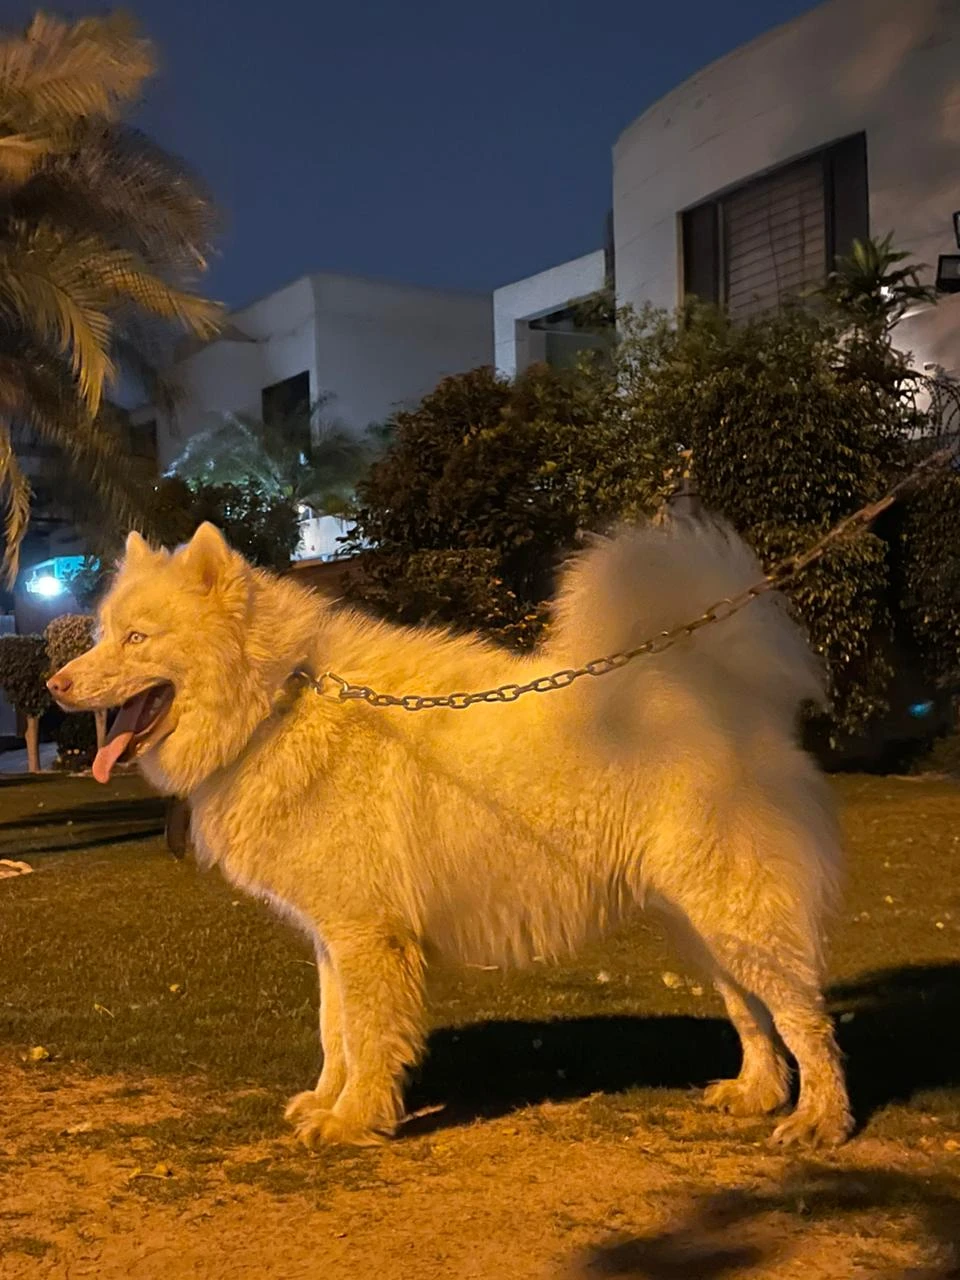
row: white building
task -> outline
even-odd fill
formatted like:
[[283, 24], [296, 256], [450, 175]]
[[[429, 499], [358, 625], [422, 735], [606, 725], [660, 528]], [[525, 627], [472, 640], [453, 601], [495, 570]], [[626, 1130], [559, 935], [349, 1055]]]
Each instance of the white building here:
[[204, 345], [185, 349], [172, 371], [182, 397], [173, 418], [151, 409], [139, 409], [133, 416], [146, 433], [156, 432], [158, 465], [164, 470], [181, 450], [186, 439], [217, 413], [232, 412], [261, 416], [275, 408], [315, 402], [323, 393], [331, 397], [328, 416], [342, 426], [357, 431], [384, 420], [396, 409], [414, 405], [445, 376], [492, 362], [491, 298], [487, 295], [429, 289], [330, 273], [306, 276], [230, 315], [220, 337]]
[[603, 289], [608, 271], [608, 254], [601, 249], [499, 288], [493, 293], [494, 356], [497, 372], [511, 378], [536, 363], [564, 364], [585, 346], [592, 345], [588, 335], [576, 329], [569, 316], [569, 305]]
[[[676, 308], [686, 292], [722, 302], [738, 317], [758, 313], [805, 286], [821, 284], [836, 255], [848, 252], [854, 238], [893, 234], [895, 246], [928, 266], [923, 279], [932, 283], [939, 254], [956, 252], [951, 219], [960, 206], [960, 4], [955, 0], [829, 0], [714, 62], [650, 107], [623, 132], [613, 148], [613, 269], [618, 303]], [[598, 252], [496, 290], [494, 308], [497, 367], [511, 376], [536, 359], [556, 360], [557, 343], [541, 320], [603, 283], [603, 255]], [[919, 309], [902, 321], [897, 341], [925, 365], [960, 374], [960, 298], [944, 297], [938, 306]]]
[[[822, 281], [836, 254], [848, 253], [853, 237], [894, 235], [895, 245], [930, 267], [925, 278], [931, 282], [939, 254], [954, 251], [952, 214], [960, 205], [960, 7], [955, 0], [828, 0], [806, 14], [745, 45], [699, 72], [644, 112], [617, 140], [613, 155], [613, 189], [617, 300], [675, 308], [685, 291], [721, 301], [737, 316], [763, 310], [797, 288]], [[914, 351], [916, 360], [960, 372], [960, 302], [950, 297], [904, 320], [899, 344]]]

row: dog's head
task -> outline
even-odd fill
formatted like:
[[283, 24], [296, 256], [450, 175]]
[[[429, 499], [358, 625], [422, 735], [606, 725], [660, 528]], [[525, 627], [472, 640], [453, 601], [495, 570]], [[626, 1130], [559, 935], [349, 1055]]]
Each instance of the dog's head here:
[[98, 641], [90, 650], [65, 665], [49, 679], [48, 686], [59, 705], [69, 712], [120, 707], [105, 746], [99, 750], [93, 771], [100, 782], [106, 782], [117, 761], [136, 758], [153, 784], [163, 791], [188, 795], [208, 774], [235, 758], [270, 705], [267, 690], [259, 689], [247, 650], [247, 628], [255, 580], [254, 571], [211, 524], [202, 524], [190, 542], [174, 552], [152, 550], [138, 533], [130, 533], [116, 578], [99, 611]]

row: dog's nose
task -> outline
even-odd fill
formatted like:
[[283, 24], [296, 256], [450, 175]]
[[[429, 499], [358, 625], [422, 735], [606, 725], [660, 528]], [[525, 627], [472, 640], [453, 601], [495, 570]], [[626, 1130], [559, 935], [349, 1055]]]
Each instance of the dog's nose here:
[[56, 697], [68, 692], [72, 686], [72, 679], [60, 673], [56, 673], [48, 679], [47, 684], [48, 691]]

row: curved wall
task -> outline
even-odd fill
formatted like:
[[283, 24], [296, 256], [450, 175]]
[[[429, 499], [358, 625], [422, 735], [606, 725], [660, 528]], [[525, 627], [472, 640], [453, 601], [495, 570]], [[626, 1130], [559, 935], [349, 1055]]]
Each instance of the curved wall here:
[[[617, 289], [621, 303], [652, 303], [672, 309], [680, 300], [682, 273], [679, 226], [681, 211], [763, 172], [848, 135], [866, 132], [870, 229], [875, 236], [893, 232], [896, 245], [930, 266], [925, 276], [932, 278], [939, 253], [956, 252], [950, 216], [960, 207], [960, 5], [954, 0], [829, 0], [807, 14], [747, 44], [703, 70], [648, 109], [621, 135], [614, 147], [614, 213]], [[959, 294], [902, 321], [898, 342], [914, 351], [918, 363], [935, 362], [960, 373], [960, 298]]]

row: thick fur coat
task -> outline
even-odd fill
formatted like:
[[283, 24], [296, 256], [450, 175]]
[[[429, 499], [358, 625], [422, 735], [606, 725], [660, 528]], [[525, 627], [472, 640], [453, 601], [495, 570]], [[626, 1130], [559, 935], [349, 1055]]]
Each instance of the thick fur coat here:
[[287, 1112], [304, 1141], [370, 1142], [394, 1131], [401, 1118], [404, 1074], [423, 1049], [425, 971], [434, 958], [497, 965], [568, 955], [642, 905], [657, 909], [720, 990], [744, 1048], [740, 1075], [710, 1087], [706, 1101], [740, 1114], [777, 1111], [789, 1102], [788, 1051], [800, 1070], [799, 1102], [775, 1132], [777, 1141], [842, 1142], [851, 1118], [832, 1029], [822, 1003], [821, 929], [837, 887], [840, 842], [828, 788], [794, 736], [799, 703], [823, 697], [818, 668], [780, 599], [770, 594], [655, 657], [642, 657], [613, 674], [511, 703], [409, 713], [324, 697], [294, 672], [328, 672], [395, 694], [467, 691], [531, 678], [621, 649], [691, 618], [760, 577], [759, 565], [744, 544], [722, 524], [676, 522], [598, 540], [564, 574], [548, 645], [533, 657], [516, 658], [480, 640], [374, 622], [247, 565], [209, 525], [175, 553], [151, 550], [136, 534], [100, 611], [98, 644], [50, 679], [61, 706], [77, 709], [125, 704], [130, 725], [148, 687], [162, 693], [160, 718], [124, 735], [148, 779], [160, 790], [190, 798], [197, 855], [241, 888], [266, 897], [315, 939], [320, 977], [323, 1069], [315, 1088], [292, 1099]]

